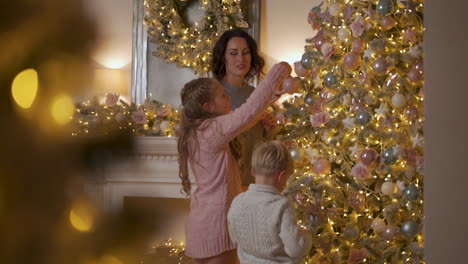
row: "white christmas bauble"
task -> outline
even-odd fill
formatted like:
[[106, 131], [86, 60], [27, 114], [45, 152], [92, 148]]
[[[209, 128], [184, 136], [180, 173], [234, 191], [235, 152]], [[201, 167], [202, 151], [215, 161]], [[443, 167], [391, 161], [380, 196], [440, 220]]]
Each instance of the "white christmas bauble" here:
[[335, 17], [339, 16], [339, 15], [342, 10], [341, 5], [337, 3], [335, 3], [331, 4], [328, 8], [328, 12], [329, 10], [330, 15]]
[[385, 229], [386, 225], [383, 219], [379, 218], [375, 218], [372, 222], [371, 226], [375, 232], [376, 233], [381, 233]]
[[162, 121], [160, 125], [161, 130], [164, 131], [169, 130], [170, 128], [170, 122], [166, 121]]
[[390, 195], [392, 195], [396, 193], [397, 187], [395, 183], [391, 182], [385, 182], [381, 185], [381, 189], [382, 193], [389, 196]]
[[341, 28], [338, 32], [338, 38], [343, 41], [349, 39], [351, 35], [351, 32], [346, 28]]
[[399, 93], [398, 93], [394, 95], [393, 96], [391, 100], [392, 101], [392, 105], [398, 108], [399, 108], [405, 105], [406, 103], [406, 97], [403, 95]]

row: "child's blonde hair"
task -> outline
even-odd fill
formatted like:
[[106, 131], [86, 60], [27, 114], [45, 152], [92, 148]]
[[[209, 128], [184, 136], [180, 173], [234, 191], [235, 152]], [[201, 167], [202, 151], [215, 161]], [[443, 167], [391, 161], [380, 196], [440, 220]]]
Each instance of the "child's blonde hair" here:
[[269, 142], [261, 143], [260, 145], [256, 146], [253, 152], [252, 159], [252, 169], [255, 174], [259, 174], [270, 175], [282, 171], [286, 171], [287, 174], [292, 174], [294, 166], [292, 158], [290, 153], [282, 143], [278, 141], [271, 141]]

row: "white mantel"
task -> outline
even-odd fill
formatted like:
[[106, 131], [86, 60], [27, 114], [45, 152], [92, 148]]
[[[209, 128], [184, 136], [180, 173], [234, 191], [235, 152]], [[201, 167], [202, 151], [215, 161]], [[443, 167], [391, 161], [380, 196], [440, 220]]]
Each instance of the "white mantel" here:
[[130, 156], [127, 161], [121, 162], [113, 165], [103, 171], [99, 181], [89, 183], [87, 187], [88, 191], [102, 207], [105, 211], [118, 211], [122, 209], [123, 205], [124, 197], [154, 197], [177, 198], [186, 198], [181, 192], [181, 182], [178, 176], [178, 167], [177, 138], [171, 137], [136, 137], [136, 146], [134, 155]]

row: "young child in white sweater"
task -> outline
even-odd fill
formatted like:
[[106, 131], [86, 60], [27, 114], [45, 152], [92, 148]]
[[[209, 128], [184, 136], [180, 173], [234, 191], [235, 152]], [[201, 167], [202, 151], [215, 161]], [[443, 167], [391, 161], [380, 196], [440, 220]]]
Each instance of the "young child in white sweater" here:
[[251, 184], [246, 192], [239, 194], [232, 202], [228, 215], [228, 227], [232, 241], [237, 244], [237, 253], [241, 264], [291, 263], [299, 263], [306, 252], [311, 249], [312, 241], [311, 234], [300, 229], [296, 221], [293, 207], [287, 198], [280, 194], [293, 170], [293, 162], [290, 154], [283, 144], [277, 141], [273, 141], [260, 144], [255, 148], [252, 158], [252, 173], [255, 177], [255, 184]]

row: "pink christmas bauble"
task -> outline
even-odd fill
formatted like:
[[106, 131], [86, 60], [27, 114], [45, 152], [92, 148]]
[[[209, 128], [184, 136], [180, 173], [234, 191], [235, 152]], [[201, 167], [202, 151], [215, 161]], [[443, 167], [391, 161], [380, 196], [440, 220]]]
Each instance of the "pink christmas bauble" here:
[[418, 82], [422, 80], [422, 72], [416, 69], [417, 68], [412, 68], [408, 73], [408, 79], [413, 82]]
[[396, 238], [400, 233], [400, 228], [396, 226], [386, 226], [384, 230], [383, 231], [382, 235], [384, 239], [388, 240], [392, 240]]
[[380, 23], [382, 27], [384, 30], [388, 30], [392, 28], [396, 25], [396, 21], [390, 16], [386, 16], [382, 18]]
[[314, 164], [314, 168], [313, 169], [315, 173], [320, 174], [327, 174], [330, 170], [331, 168], [330, 163], [328, 160], [324, 159], [319, 159], [321, 160], [317, 160]]
[[404, 112], [405, 115], [407, 119], [411, 121], [415, 121], [419, 116], [419, 111], [417, 107], [415, 106], [409, 106]]
[[353, 41], [352, 46], [352, 52], [358, 53], [358, 54], [363, 52], [365, 48], [365, 42], [360, 39], [355, 39], [357, 40]]
[[375, 218], [372, 222], [371, 226], [375, 233], [379, 233], [383, 232], [386, 227], [385, 221], [383, 219], [379, 218]]
[[301, 77], [303, 77], [307, 76], [307, 75], [309, 71], [303, 67], [301, 61], [300, 63], [299, 61], [294, 63], [294, 70], [297, 75]]
[[322, 36], [319, 36], [315, 38], [315, 48], [316, 46], [317, 50], [321, 50], [322, 45], [325, 43], [326, 43], [326, 39]]
[[368, 166], [369, 166], [374, 162], [376, 161], [377, 155], [376, 151], [372, 149], [365, 149], [361, 151], [359, 156], [362, 163]]
[[282, 87], [284, 91], [285, 92], [291, 94], [296, 93], [299, 89], [299, 80], [295, 78], [291, 77], [289, 77], [283, 81]]
[[344, 64], [347, 69], [352, 71], [356, 69], [360, 66], [361, 62], [361, 58], [358, 54], [353, 52], [349, 52], [344, 56], [343, 61]]
[[372, 68], [375, 74], [378, 75], [384, 75], [387, 73], [388, 69], [388, 64], [386, 60], [382, 58], [377, 58], [372, 64]]
[[414, 65], [412, 67], [416, 69], [417, 70], [421, 71], [422, 73], [423, 69], [423, 62], [421, 59], [420, 61], [416, 61]]

